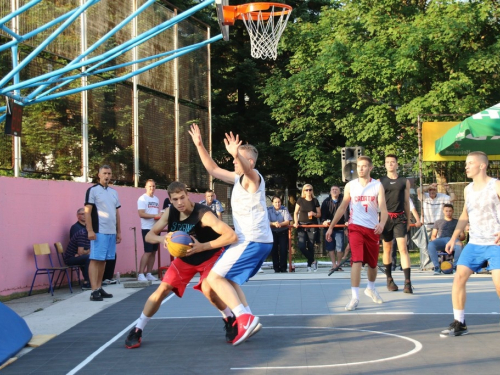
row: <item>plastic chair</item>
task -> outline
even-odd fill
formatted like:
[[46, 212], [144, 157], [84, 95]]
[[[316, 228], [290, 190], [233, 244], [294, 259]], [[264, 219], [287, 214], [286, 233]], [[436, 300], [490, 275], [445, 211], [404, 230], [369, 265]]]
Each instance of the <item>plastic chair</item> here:
[[[63, 257], [64, 249], [61, 243], [57, 241], [54, 245], [56, 249], [56, 252], [59, 264], [62, 267], [67, 267], [70, 269], [71, 275], [71, 282], [73, 282], [73, 272], [75, 272], [77, 276], [79, 286], [81, 286], [82, 285], [80, 277], [81, 268], [82, 267], [77, 265], [71, 266], [66, 265]], [[63, 273], [59, 273], [58, 277], [54, 285], [57, 285], [58, 282], [59, 281], [59, 286], [60, 287], [63, 280], [63, 278], [61, 277], [60, 282], [59, 278], [62, 274]]]
[[[35, 280], [38, 275], [46, 274], [48, 276], [49, 286], [49, 290], [52, 296], [54, 291], [53, 282], [54, 276], [56, 272], [60, 273], [65, 272], [67, 278], [69, 289], [72, 294], [72, 289], [68, 271], [69, 267], [54, 267], [53, 262], [51, 257], [51, 253], [50, 248], [48, 243], [41, 244], [33, 244], [34, 251], [34, 255], [36, 270], [29, 293], [31, 295]], [[40, 258], [48, 258], [51, 267], [38, 266], [38, 262]]]

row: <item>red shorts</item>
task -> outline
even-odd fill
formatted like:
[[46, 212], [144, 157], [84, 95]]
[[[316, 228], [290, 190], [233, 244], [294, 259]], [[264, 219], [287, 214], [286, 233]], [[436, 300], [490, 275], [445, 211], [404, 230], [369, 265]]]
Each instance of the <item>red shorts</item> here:
[[349, 232], [349, 243], [351, 247], [351, 264], [355, 262], [362, 262], [363, 265], [367, 263], [370, 268], [376, 268], [378, 263], [379, 248], [380, 240], [379, 235], [375, 234], [373, 229], [368, 228], [354, 224], [349, 224], [348, 228]]
[[223, 249], [216, 253], [208, 260], [198, 265], [191, 265], [183, 261], [179, 258], [175, 258], [169, 267], [162, 281], [172, 286], [173, 287], [173, 291], [178, 297], [182, 297], [187, 286], [196, 273], [200, 273], [200, 278], [198, 284], [193, 288], [201, 291], [201, 285], [204, 279], [207, 277], [213, 266], [223, 251]]

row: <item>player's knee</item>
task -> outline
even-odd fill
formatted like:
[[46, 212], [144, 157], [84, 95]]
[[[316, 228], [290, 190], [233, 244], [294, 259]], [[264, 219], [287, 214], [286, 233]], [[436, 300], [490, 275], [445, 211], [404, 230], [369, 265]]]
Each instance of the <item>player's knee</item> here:
[[162, 281], [153, 295], [157, 299], [161, 301], [173, 290], [173, 288], [170, 284], [163, 282]]

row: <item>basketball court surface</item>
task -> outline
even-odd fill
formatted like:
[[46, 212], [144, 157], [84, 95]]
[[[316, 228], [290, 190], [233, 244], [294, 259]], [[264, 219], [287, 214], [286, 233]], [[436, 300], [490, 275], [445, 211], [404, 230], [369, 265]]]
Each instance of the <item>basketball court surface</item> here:
[[[357, 310], [350, 312], [343, 309], [350, 298], [349, 268], [328, 278], [326, 269], [319, 269], [317, 273], [260, 274], [243, 286], [253, 313], [260, 317], [264, 329], [236, 348], [226, 342], [221, 316], [191, 284], [181, 300], [172, 294], [167, 298], [158, 312], [145, 328], [141, 348], [127, 350], [124, 345], [125, 337], [140, 314], [147, 298], [155, 290], [156, 284], [144, 289], [100, 312], [25, 355], [3, 370], [2, 374], [268, 374], [416, 374], [435, 372], [441, 374], [497, 374], [500, 361], [500, 329], [499, 302], [490, 275], [474, 275], [469, 282], [466, 315], [469, 334], [461, 337], [440, 338], [438, 333], [453, 321], [450, 292], [453, 275], [434, 276], [429, 272], [413, 271], [414, 295], [386, 291], [385, 276], [379, 273], [377, 287], [385, 303], [376, 305], [363, 292], [367, 282], [364, 276], [360, 290], [360, 303]], [[403, 272], [394, 272], [395, 280], [401, 287]]]

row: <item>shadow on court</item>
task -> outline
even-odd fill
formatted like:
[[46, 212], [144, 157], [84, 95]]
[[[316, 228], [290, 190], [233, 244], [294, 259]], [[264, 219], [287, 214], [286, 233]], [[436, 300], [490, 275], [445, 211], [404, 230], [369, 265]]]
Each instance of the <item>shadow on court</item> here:
[[362, 285], [359, 309], [353, 312], [345, 312], [344, 306], [350, 298], [349, 279], [282, 280], [271, 278], [248, 282], [244, 288], [253, 312], [261, 318], [263, 330], [238, 347], [226, 344], [221, 317], [199, 292], [188, 289], [183, 299], [174, 297], [166, 301], [144, 330], [142, 347], [130, 350], [124, 347], [124, 338], [140, 314], [145, 301], [156, 287], [151, 286], [102, 311], [27, 354], [3, 370], [1, 374], [154, 374], [384, 374], [418, 374], [437, 371], [441, 374], [497, 374], [500, 342], [500, 330], [497, 299], [490, 278], [471, 280], [469, 304], [471, 313], [466, 316], [470, 335], [454, 338], [440, 338], [439, 334], [453, 319], [449, 294], [451, 278], [433, 278], [424, 275], [415, 277], [416, 292], [414, 296], [387, 292], [379, 285], [379, 291], [386, 303], [377, 305], [363, 295], [364, 281]]

